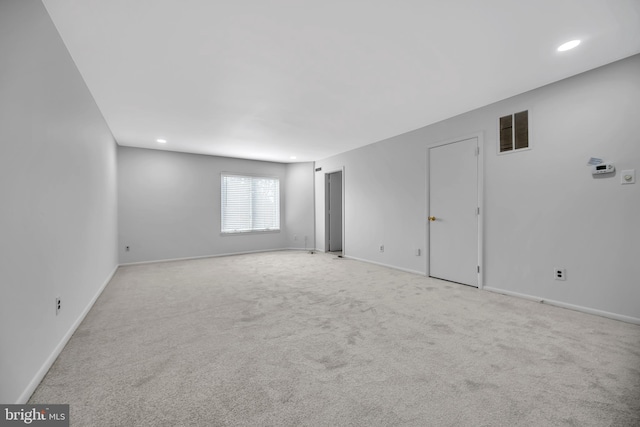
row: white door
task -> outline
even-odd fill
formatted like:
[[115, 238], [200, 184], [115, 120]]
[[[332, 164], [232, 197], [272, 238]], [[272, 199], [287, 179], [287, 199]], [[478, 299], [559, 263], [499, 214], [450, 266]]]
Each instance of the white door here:
[[478, 253], [478, 138], [472, 138], [428, 149], [429, 151], [429, 276], [478, 287], [479, 258]]
[[327, 224], [327, 251], [342, 251], [342, 172], [333, 172], [335, 173], [326, 174], [327, 178]]

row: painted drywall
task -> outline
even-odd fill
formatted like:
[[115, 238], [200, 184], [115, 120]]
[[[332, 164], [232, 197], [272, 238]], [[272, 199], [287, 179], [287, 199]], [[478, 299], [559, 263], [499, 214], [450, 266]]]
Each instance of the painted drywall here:
[[[295, 247], [304, 248], [304, 236], [313, 237], [313, 201], [311, 163], [294, 165], [125, 147], [118, 147], [119, 225], [119, 259], [122, 264], [220, 255]], [[222, 172], [279, 177], [281, 188], [281, 231], [272, 233], [253, 233], [238, 235], [220, 235], [220, 176]], [[298, 241], [293, 241], [293, 235], [298, 235]]]
[[[41, 2], [36, 0], [8, 0], [0, 2], [0, 190], [0, 284], [2, 291], [2, 308], [0, 314], [0, 403], [25, 403], [117, 267], [116, 239], [117, 235], [116, 158], [115, 142], [97, 107]], [[56, 316], [55, 297], [61, 297], [61, 311]]]
[[[490, 289], [547, 300], [631, 321], [640, 319], [639, 251], [640, 184], [621, 185], [620, 170], [640, 168], [640, 54], [606, 66], [369, 146], [316, 162], [324, 171], [316, 173], [316, 241], [319, 248], [324, 247], [324, 188], [318, 183], [325, 170], [345, 167], [345, 255], [424, 274], [427, 270], [428, 246], [426, 241], [428, 176], [426, 159], [427, 147], [480, 132], [484, 142], [484, 210], [481, 216], [484, 227], [484, 286]], [[503, 155], [497, 155], [497, 121], [500, 116], [529, 109], [531, 150]], [[617, 170], [613, 175], [594, 178], [586, 164], [591, 156], [615, 162]], [[567, 281], [555, 281], [553, 275], [554, 266], [567, 268]], [[377, 252], [380, 244], [385, 244], [385, 253]], [[417, 248], [423, 249], [422, 256], [414, 256]]]
[[285, 225], [287, 239], [286, 246], [292, 249], [306, 249], [310, 250], [315, 248], [314, 221], [313, 211], [314, 195], [313, 191], [314, 167], [313, 163], [293, 163], [286, 165], [284, 227]]

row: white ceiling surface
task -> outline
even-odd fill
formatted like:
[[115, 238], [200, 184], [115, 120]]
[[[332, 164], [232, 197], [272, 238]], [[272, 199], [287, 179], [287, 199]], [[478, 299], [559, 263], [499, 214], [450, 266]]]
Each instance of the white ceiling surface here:
[[[318, 160], [412, 130], [640, 52], [640, 1], [636, 0], [448, 0], [319, 0], [43, 0], [45, 5], [113, 133], [119, 145], [283, 162]], [[562, 42], [578, 38], [583, 43], [572, 51], [560, 53], [555, 50]], [[167, 144], [159, 145], [156, 138], [168, 139]]]

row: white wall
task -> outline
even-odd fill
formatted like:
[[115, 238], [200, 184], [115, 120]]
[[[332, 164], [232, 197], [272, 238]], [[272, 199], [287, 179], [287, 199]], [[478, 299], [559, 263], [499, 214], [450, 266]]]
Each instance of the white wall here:
[[[428, 254], [426, 231], [427, 147], [443, 141], [482, 131], [484, 138], [484, 283], [487, 288], [515, 294], [533, 296], [631, 321], [640, 321], [640, 250], [637, 245], [640, 240], [640, 184], [621, 185], [619, 170], [634, 168], [640, 172], [640, 54], [621, 61], [366, 147], [316, 162], [324, 171], [316, 174], [316, 236], [318, 248], [324, 246], [324, 188], [317, 183], [325, 170], [344, 167], [346, 192], [345, 255], [425, 274]], [[496, 133], [498, 116], [529, 109], [531, 150], [507, 155], [496, 155]], [[618, 173], [594, 180], [586, 164], [591, 156], [615, 161]], [[554, 281], [552, 271], [555, 266], [567, 268], [567, 282]], [[414, 248], [422, 248], [425, 256], [415, 257]], [[385, 253], [378, 253], [379, 244], [385, 244]]]
[[[304, 236], [308, 235], [311, 243], [313, 224], [312, 167], [311, 163], [295, 165], [124, 147], [118, 147], [119, 221], [119, 258], [121, 263], [130, 263], [217, 255], [298, 247], [304, 249]], [[222, 236], [220, 232], [220, 176], [221, 172], [230, 172], [279, 177], [281, 184], [281, 232]], [[129, 253], [125, 251], [126, 245], [130, 247]], [[292, 240], [295, 234], [299, 240]]]
[[[3, 0], [0, 4], [0, 209], [0, 286], [2, 290], [0, 320], [0, 403], [24, 403], [43, 377], [117, 266], [116, 240], [117, 232], [115, 142], [101, 115], [42, 4], [34, 0]], [[55, 299], [60, 296], [63, 309], [55, 315]]]
[[314, 203], [313, 183], [314, 177], [314, 167], [313, 163], [294, 163], [286, 165], [285, 200], [284, 224], [286, 231], [286, 247], [293, 249], [314, 249], [315, 247], [313, 202]]

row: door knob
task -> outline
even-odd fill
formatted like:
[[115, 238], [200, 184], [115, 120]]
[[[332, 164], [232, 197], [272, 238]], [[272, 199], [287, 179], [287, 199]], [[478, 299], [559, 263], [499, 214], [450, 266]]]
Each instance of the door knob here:
[[429, 221], [435, 221], [436, 219], [436, 217], [434, 216], [430, 216], [428, 217]]

